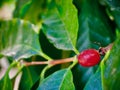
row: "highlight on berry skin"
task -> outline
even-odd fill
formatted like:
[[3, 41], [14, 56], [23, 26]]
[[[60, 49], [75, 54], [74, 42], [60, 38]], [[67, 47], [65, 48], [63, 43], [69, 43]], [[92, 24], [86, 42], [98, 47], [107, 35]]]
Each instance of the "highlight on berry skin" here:
[[80, 65], [85, 67], [89, 67], [97, 65], [100, 61], [100, 55], [98, 51], [94, 49], [88, 49], [83, 51], [77, 56], [78, 60], [78, 61]]

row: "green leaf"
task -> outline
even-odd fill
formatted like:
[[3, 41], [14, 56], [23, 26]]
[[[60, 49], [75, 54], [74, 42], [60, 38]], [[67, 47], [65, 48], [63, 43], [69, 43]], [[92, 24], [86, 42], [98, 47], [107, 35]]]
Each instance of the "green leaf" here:
[[17, 19], [14, 20], [8, 21], [6, 21], [1, 23], [0, 30], [0, 54], [4, 55], [5, 56], [9, 56], [16, 60], [23, 58], [27, 58], [33, 55], [39, 54], [42, 53], [41, 48], [39, 43], [39, 39], [38, 35], [34, 30], [37, 28], [34, 25], [29, 22]]
[[6, 73], [4, 77], [0, 80], [0, 89], [3, 90], [13, 90], [12, 87], [12, 83], [9, 77], [8, 73]]
[[38, 76], [33, 67], [29, 67], [28, 69], [28, 67], [24, 67], [22, 75], [19, 89], [22, 90], [30, 90], [34, 84], [35, 84], [38, 79], [39, 81], [39, 74]]
[[120, 54], [119, 56], [120, 50], [120, 33], [117, 39], [114, 43], [113, 47], [108, 58], [107, 59], [104, 63], [103, 72], [103, 89], [106, 90], [114, 90], [112, 89], [116, 90], [119, 90], [120, 88], [119, 84], [120, 86]]
[[78, 64], [78, 65], [75, 66], [72, 70], [72, 71], [74, 78], [74, 85], [75, 83], [76, 90], [83, 90], [84, 87], [92, 75], [94, 75], [97, 68], [96, 66], [94, 67], [88, 67], [90, 68], [84, 67], [82, 66]]
[[25, 5], [21, 7], [20, 13], [20, 17], [26, 20], [32, 21], [31, 22], [36, 24], [40, 22], [41, 18], [41, 13], [43, 13], [45, 9], [46, 5], [48, 1], [46, 0], [30, 0], [30, 1], [25, 4]]
[[120, 0], [104, 0], [107, 4], [109, 6], [110, 12], [113, 16], [114, 19], [116, 23], [120, 30]]
[[42, 23], [43, 21], [42, 29], [44, 33], [52, 44], [57, 48], [65, 50], [73, 50], [75, 51], [76, 42], [78, 29], [78, 25], [77, 10], [73, 4], [72, 5], [72, 0], [55, 0], [57, 1], [52, 0], [50, 4], [49, 2], [46, 12], [42, 15]]
[[84, 90], [102, 90], [101, 77], [101, 71], [99, 67], [95, 74], [91, 77], [84, 88]]
[[109, 22], [110, 22], [106, 16], [104, 9], [101, 9], [101, 8], [97, 0], [83, 0], [81, 6], [80, 4], [81, 8], [81, 11], [79, 15], [79, 20], [80, 26], [79, 31], [79, 35], [77, 47], [78, 47], [79, 51], [89, 48], [91, 48], [95, 47], [94, 41], [95, 42], [97, 42], [103, 44], [101, 45], [106, 45], [110, 43], [114, 38], [112, 30], [110, 26], [111, 26]]
[[49, 76], [41, 82], [37, 90], [75, 90], [74, 83], [73, 85], [73, 80], [72, 73], [70, 69], [64, 69], [59, 71], [58, 71]]

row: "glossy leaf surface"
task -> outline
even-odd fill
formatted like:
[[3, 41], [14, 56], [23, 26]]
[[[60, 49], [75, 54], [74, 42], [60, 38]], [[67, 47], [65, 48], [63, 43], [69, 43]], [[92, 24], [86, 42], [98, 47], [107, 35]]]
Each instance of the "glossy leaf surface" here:
[[68, 69], [65, 69], [58, 71], [49, 76], [41, 82], [37, 90], [75, 90], [75, 88], [73, 82], [72, 72]]
[[40, 54], [41, 49], [40, 46], [38, 38], [38, 34], [35, 32], [35, 28], [36, 29], [34, 25], [29, 22], [17, 19], [14, 20], [8, 21], [6, 21], [1, 23], [0, 30], [0, 54], [4, 55], [5, 56], [9, 56], [16, 60], [23, 58], [27, 58], [33, 55]]
[[112, 35], [113, 35], [112, 29], [109, 27], [111, 26], [109, 22], [108, 18], [105, 13], [105, 11], [101, 9], [103, 7], [100, 7], [99, 2], [98, 4], [97, 0], [83, 0], [82, 3], [81, 7], [81, 11], [79, 15], [79, 21], [80, 25], [79, 30], [79, 34], [77, 48], [78, 46], [79, 51], [89, 48], [93, 48], [95, 46], [95, 42], [99, 43], [103, 45], [106, 45], [111, 42], [114, 38]]
[[48, 9], [42, 16], [43, 23], [42, 28], [43, 31], [51, 43], [53, 43], [54, 46], [60, 49], [67, 50], [74, 50], [74, 49], [76, 45], [77, 34], [78, 28], [77, 11], [75, 7], [72, 3], [72, 0], [61, 0], [59, 1], [55, 0], [57, 1], [52, 1], [50, 4], [49, 2]]
[[101, 79], [101, 71], [99, 67], [95, 74], [91, 77], [87, 83], [84, 88], [84, 90], [102, 90], [102, 86], [101, 82], [102, 84]]

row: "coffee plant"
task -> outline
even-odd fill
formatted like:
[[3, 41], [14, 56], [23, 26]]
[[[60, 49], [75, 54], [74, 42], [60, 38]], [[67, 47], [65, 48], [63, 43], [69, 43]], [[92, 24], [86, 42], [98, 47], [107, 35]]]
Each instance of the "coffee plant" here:
[[120, 28], [120, 0], [1, 0], [0, 3], [0, 90], [120, 90]]

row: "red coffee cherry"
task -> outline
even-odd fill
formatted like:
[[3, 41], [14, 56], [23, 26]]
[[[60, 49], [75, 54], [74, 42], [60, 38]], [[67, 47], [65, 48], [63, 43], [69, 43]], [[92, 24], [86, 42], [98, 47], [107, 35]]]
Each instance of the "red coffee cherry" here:
[[88, 49], [83, 51], [77, 56], [78, 60], [78, 61], [81, 66], [88, 67], [93, 66], [99, 63], [100, 61], [100, 55], [98, 51], [94, 49]]

